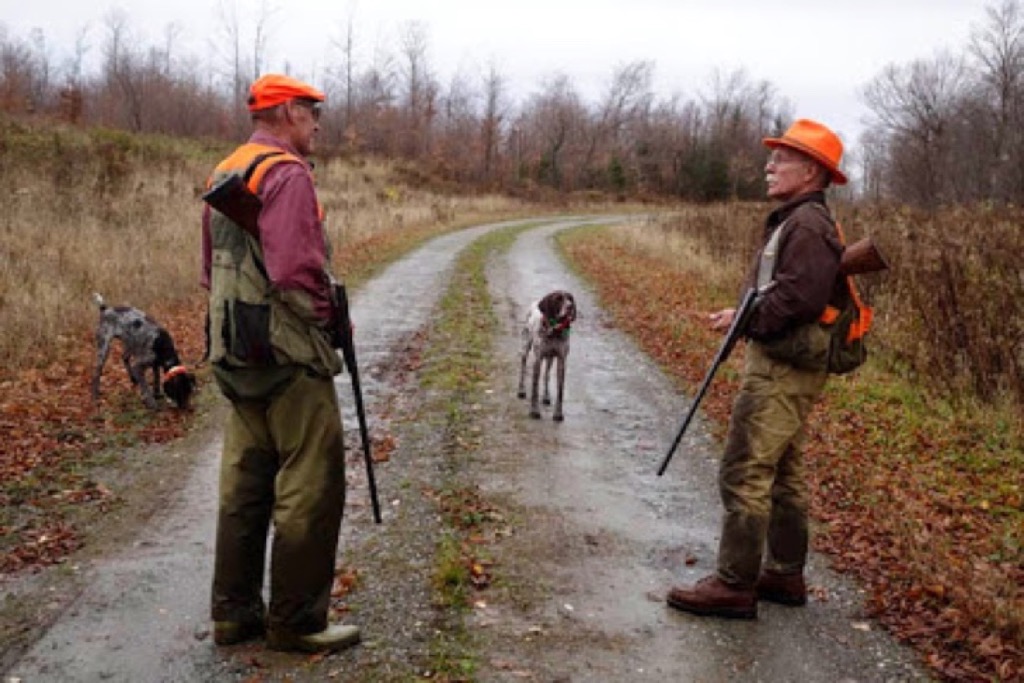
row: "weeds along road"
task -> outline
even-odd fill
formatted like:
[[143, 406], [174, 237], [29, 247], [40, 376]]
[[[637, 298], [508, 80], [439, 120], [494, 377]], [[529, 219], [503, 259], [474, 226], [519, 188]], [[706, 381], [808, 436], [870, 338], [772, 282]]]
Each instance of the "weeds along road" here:
[[[208, 597], [212, 563], [220, 425], [176, 448], [198, 448], [195, 466], [184, 488], [168, 494], [163, 512], [140, 526], [116, 551], [77, 568], [79, 590], [45, 634], [6, 673], [6, 681], [405, 681], [418, 679], [500, 681], [927, 681], [912, 657], [861, 615], [859, 593], [815, 558], [808, 576], [815, 596], [803, 610], [764, 604], [756, 623], [701, 619], [670, 611], [661, 600], [669, 585], [704, 576], [714, 565], [720, 509], [715, 481], [716, 443], [696, 424], [663, 478], [654, 475], [687, 401], [606, 317], [583, 283], [572, 276], [553, 250], [553, 235], [588, 220], [568, 219], [482, 226], [435, 239], [387, 269], [352, 296], [352, 314], [371, 428], [377, 437], [398, 444], [376, 472], [385, 523], [372, 523], [347, 376], [337, 380], [345, 411], [350, 487], [338, 564], [355, 584], [340, 600], [344, 619], [364, 627], [363, 645], [327, 658], [271, 653], [259, 642], [218, 650], [209, 636]], [[528, 418], [526, 403], [515, 398], [521, 325], [529, 303], [556, 287], [573, 290], [580, 310], [568, 363], [564, 424]], [[425, 369], [457, 353], [458, 340], [440, 337], [434, 327], [445, 302], [488, 300], [498, 321], [486, 342], [485, 373], [471, 387], [418, 386]], [[468, 560], [491, 585], [479, 591], [444, 580]], [[486, 281], [465, 277], [462, 255], [487, 240], [490, 246], [478, 255]]]

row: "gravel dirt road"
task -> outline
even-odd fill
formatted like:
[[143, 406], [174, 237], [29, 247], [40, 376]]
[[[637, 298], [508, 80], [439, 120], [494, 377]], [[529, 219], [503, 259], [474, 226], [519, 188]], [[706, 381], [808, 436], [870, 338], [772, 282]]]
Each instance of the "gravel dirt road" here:
[[[460, 630], [476, 655], [467, 681], [685, 681], [860, 682], [929, 680], [912, 655], [861, 614], [861, 596], [853, 583], [830, 572], [822, 558], [814, 557], [808, 574], [813, 596], [806, 609], [763, 604], [754, 623], [703, 619], [668, 610], [662, 599], [670, 584], [698, 579], [714, 566], [720, 507], [714, 478], [718, 446], [698, 421], [663, 478], [654, 474], [688, 401], [601, 311], [585, 285], [571, 274], [553, 250], [553, 234], [588, 220], [568, 217], [530, 226], [488, 264], [488, 286], [499, 322], [493, 346], [496, 370], [481, 401], [469, 407], [475, 444], [458, 477], [486, 498], [504, 530], [489, 547], [494, 585], [475, 594], [465, 615], [438, 608], [431, 581], [441, 521], [435, 497], [452, 475], [442, 420], [414, 416], [422, 401], [414, 380], [431, 317], [459, 253], [477, 237], [512, 224], [484, 225], [437, 238], [394, 264], [351, 296], [366, 403], [375, 435], [391, 434], [398, 446], [376, 470], [385, 523], [372, 522], [346, 375], [339, 378], [348, 441], [350, 490], [338, 564], [358, 574], [345, 619], [364, 628], [364, 644], [335, 656], [315, 657], [267, 652], [261, 642], [217, 649], [210, 639], [207, 602], [212, 562], [220, 429], [217, 421], [185, 441], [148, 456], [165, 467], [189, 467], [181, 487], [160, 495], [159, 512], [120, 532], [107, 551], [61, 570], [72, 592], [58, 590], [60, 575], [34, 584], [48, 628], [5, 672], [5, 681], [404, 681], [430, 678], [448, 633]], [[582, 314], [572, 333], [563, 423], [528, 418], [526, 402], [515, 398], [520, 330], [529, 303], [556, 287], [573, 291]]]

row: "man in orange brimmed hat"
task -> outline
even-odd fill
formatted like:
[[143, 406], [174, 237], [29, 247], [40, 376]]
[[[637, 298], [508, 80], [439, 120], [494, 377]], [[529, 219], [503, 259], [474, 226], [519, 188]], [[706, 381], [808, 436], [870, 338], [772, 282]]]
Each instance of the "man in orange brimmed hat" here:
[[[725, 451], [719, 470], [719, 488], [725, 510], [715, 573], [690, 586], [672, 587], [667, 596], [668, 605], [693, 614], [740, 618], [756, 618], [758, 599], [796, 606], [806, 604], [807, 592], [803, 573], [808, 551], [807, 494], [801, 450], [806, 419], [826, 382], [829, 332], [819, 323], [829, 305], [842, 310], [850, 295], [839, 269], [843, 246], [825, 200], [825, 190], [831, 183], [842, 184], [848, 180], [839, 167], [843, 146], [836, 134], [818, 122], [801, 118], [781, 136], [763, 139], [770, 152], [766, 166], [767, 195], [781, 204], [768, 215], [763, 246], [746, 286], [758, 288], [759, 296], [745, 333], [748, 342], [741, 386], [731, 414]], [[711, 315], [712, 328], [723, 332], [730, 327], [736, 310], [726, 309]]]
[[[250, 139], [216, 167], [209, 184], [213, 188], [235, 187], [235, 201], [217, 205], [227, 213], [206, 206], [203, 215], [203, 283], [209, 290], [208, 353], [219, 388], [230, 402], [221, 461], [220, 496], [212, 594], [213, 636], [218, 645], [237, 644], [266, 634], [269, 648], [312, 652], [337, 650], [359, 642], [359, 628], [328, 623], [328, 612], [346, 487], [340, 409], [333, 379], [343, 368], [332, 342], [333, 307], [328, 243], [307, 155], [312, 153], [324, 94], [313, 86], [283, 75], [265, 75], [252, 84], [247, 102], [255, 129]], [[267, 538], [273, 523], [269, 607], [262, 599]]]

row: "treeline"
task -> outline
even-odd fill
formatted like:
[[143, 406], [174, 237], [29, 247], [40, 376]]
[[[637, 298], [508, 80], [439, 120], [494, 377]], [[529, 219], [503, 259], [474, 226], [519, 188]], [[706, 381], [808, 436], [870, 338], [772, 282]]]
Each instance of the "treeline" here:
[[[692, 99], [658, 96], [653, 88], [654, 62], [637, 60], [614, 69], [601, 96], [588, 102], [568, 77], [554, 72], [522, 101], [515, 101], [506, 75], [493, 65], [475, 75], [456, 73], [444, 83], [429, 59], [430, 38], [424, 25], [413, 21], [400, 26], [394, 46], [375, 48], [372, 58], [362, 55], [363, 40], [350, 16], [321, 75], [312, 79], [329, 93], [322, 140], [335, 153], [379, 155], [410, 160], [443, 178], [473, 187], [522, 193], [545, 188], [558, 192], [594, 191], [632, 197], [661, 196], [700, 202], [763, 197], [763, 136], [781, 134], [796, 113], [770, 82], [751, 78], [746, 72], [714, 73]], [[948, 50], [904, 65], [889, 65], [860, 91], [873, 116], [860, 141], [847, 141], [847, 164], [860, 181], [861, 194], [869, 199], [909, 203], [926, 208], [987, 200], [1018, 204], [1024, 201], [1024, 11], [1021, 0], [1004, 0], [987, 8], [959, 53]], [[115, 10], [105, 16], [97, 36], [83, 32], [59, 60], [40, 29], [25, 37], [10, 35], [0, 23], [0, 111], [147, 133], [239, 139], [249, 129], [243, 102], [247, 85], [267, 68], [273, 10], [265, 9], [245, 25], [236, 15], [221, 14], [214, 30], [216, 50], [203, 61], [179, 51], [180, 28], [167, 26], [161, 44], [148, 46], [137, 40], [127, 16]]]
[[[555, 72], [522, 101], [514, 101], [507, 76], [494, 65], [473, 76], [459, 72], [443, 83], [429, 59], [429, 37], [423, 24], [412, 22], [401, 26], [392, 49], [377, 48], [370, 60], [360, 56], [361, 39], [350, 20], [342, 38], [333, 41], [334, 56], [321, 76], [309, 79], [326, 89], [330, 102], [322, 121], [321, 145], [332, 151], [411, 160], [443, 178], [477, 188], [525, 193], [540, 189], [558, 192], [593, 191], [623, 196], [671, 196], [698, 201], [754, 198], [763, 195], [763, 134], [780, 134], [792, 117], [791, 107], [769, 82], [752, 79], [744, 70], [711, 74], [703, 90], [692, 99], [657, 97], [653, 88], [655, 65], [648, 60], [623, 64], [610, 73], [605, 91], [595, 102], [587, 102], [570, 78]], [[240, 138], [249, 128], [243, 102], [248, 83], [267, 70], [266, 37], [271, 28], [268, 15], [256, 17], [251, 31], [243, 31], [238, 18], [220, 18], [215, 65], [180, 53], [172, 26], [159, 46], [140, 45], [126, 16], [115, 11], [104, 17], [99, 36], [82, 33], [66, 59], [55, 59], [42, 29], [25, 38], [8, 34], [0, 24], [0, 111], [16, 115], [46, 117], [80, 125], [100, 125], [143, 133]], [[101, 58], [90, 73], [85, 64], [96, 59], [88, 42], [97, 42]], [[250, 42], [241, 39], [243, 33], [257, 36]], [[310, 77], [290, 68], [292, 76]]]
[[983, 20], [973, 26], [968, 43], [957, 52], [948, 49], [904, 65], [889, 65], [864, 88], [862, 96], [873, 113], [873, 124], [859, 142], [864, 194], [870, 198], [894, 200], [927, 208], [984, 201], [1018, 205], [1024, 202], [1024, 9], [1020, 0], [1003, 0], [987, 7]]

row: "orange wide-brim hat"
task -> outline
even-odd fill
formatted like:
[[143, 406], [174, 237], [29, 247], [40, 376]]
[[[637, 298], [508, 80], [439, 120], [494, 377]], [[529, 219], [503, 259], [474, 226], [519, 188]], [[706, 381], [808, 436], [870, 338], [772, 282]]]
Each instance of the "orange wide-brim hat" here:
[[849, 181], [839, 167], [843, 151], [843, 144], [837, 135], [823, 124], [807, 119], [798, 119], [780, 138], [763, 138], [763, 144], [768, 148], [787, 147], [808, 155], [828, 169], [834, 184], [845, 184]]
[[269, 74], [261, 77], [251, 85], [247, 104], [249, 111], [256, 111], [279, 105], [293, 99], [303, 99], [320, 102], [325, 100], [324, 93], [308, 84], [287, 76], [275, 74]]

